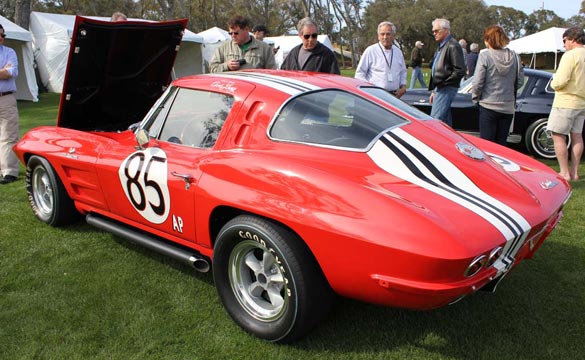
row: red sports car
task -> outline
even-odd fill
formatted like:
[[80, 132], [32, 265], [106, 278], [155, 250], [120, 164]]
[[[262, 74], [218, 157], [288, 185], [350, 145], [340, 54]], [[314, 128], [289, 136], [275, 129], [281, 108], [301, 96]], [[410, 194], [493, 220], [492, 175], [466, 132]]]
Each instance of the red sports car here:
[[220, 299], [234, 321], [251, 334], [271, 341], [288, 342], [303, 336], [325, 316], [335, 294], [377, 304], [415, 309], [431, 309], [450, 304], [481, 289], [494, 291], [497, 283], [524, 259], [531, 258], [562, 217], [562, 207], [571, 195], [568, 183], [543, 164], [517, 152], [477, 138], [462, 135], [377, 88], [349, 77], [305, 72], [251, 71], [192, 76], [169, 83], [170, 70], [184, 23], [105, 23], [78, 17], [57, 125], [31, 129], [13, 149], [27, 168], [26, 183], [32, 209], [40, 220], [55, 227], [77, 219], [81, 214], [88, 223], [193, 265], [199, 272], [211, 269]]

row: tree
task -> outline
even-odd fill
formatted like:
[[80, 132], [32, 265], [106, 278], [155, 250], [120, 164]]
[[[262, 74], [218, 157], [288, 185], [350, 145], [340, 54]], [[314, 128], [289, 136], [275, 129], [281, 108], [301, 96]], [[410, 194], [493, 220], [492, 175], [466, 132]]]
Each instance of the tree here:
[[16, 0], [15, 19], [15, 23], [25, 29], [29, 29], [29, 22], [32, 5], [30, 0]]
[[523, 12], [509, 7], [499, 6], [490, 6], [488, 9], [491, 18], [494, 19], [494, 23], [500, 26], [505, 30], [512, 39], [522, 38], [526, 24], [528, 21], [528, 16]]
[[[357, 44], [354, 40], [359, 31], [362, 26], [361, 14], [362, 8], [362, 0], [343, 0], [345, 1], [329, 0], [329, 5], [333, 10], [339, 29], [338, 36], [335, 37], [342, 52], [344, 43], [348, 44], [349, 49], [352, 56], [352, 68], [357, 66], [357, 60], [356, 52]], [[331, 18], [331, 31], [327, 33], [333, 34], [333, 28], [335, 25]], [[342, 55], [342, 67], [344, 67], [344, 58]], [[342, 28], [346, 36], [345, 39], [342, 35]]]
[[581, 2], [581, 7], [578, 15], [576, 15], [567, 20], [568, 26], [576, 26], [581, 28], [585, 28], [585, 0]]
[[552, 27], [567, 27], [567, 22], [563, 19], [556, 15], [553, 11], [549, 10], [537, 10], [528, 16], [528, 20], [526, 24], [526, 35], [532, 34]]
[[436, 50], [437, 46], [432, 33], [432, 21], [436, 18], [447, 18], [451, 24], [451, 32], [456, 39], [465, 38], [469, 43], [474, 42], [482, 44], [483, 30], [493, 22], [484, 3], [480, 0], [376, 0], [366, 8], [364, 17], [366, 26], [362, 31], [368, 34], [368, 41], [360, 45], [364, 47], [376, 41], [377, 26], [381, 21], [388, 20], [394, 23], [397, 27], [396, 41], [400, 44], [404, 53], [409, 55], [416, 41], [420, 41], [429, 46], [425, 49], [428, 57]]
[[1, 15], [10, 20], [14, 20], [16, 3], [16, 0], [4, 0], [0, 2], [0, 15]]

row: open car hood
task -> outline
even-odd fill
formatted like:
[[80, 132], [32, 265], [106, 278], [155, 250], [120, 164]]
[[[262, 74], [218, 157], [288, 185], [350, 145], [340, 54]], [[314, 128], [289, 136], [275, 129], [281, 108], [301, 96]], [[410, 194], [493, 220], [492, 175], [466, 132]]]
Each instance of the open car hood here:
[[129, 125], [141, 120], [170, 83], [172, 69], [182, 38], [187, 19], [165, 22], [128, 21], [124, 22], [112, 22], [91, 19], [77, 16], [70, 46], [69, 56], [58, 117], [58, 126], [87, 131], [115, 131], [127, 129]]

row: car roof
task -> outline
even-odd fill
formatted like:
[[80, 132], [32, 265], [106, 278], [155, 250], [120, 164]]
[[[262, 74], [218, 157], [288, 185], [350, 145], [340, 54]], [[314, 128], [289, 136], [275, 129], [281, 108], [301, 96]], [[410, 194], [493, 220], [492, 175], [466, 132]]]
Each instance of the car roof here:
[[523, 70], [526, 75], [533, 76], [552, 77], [553, 73], [546, 71], [528, 68], [524, 68]]
[[229, 86], [230, 82], [234, 86], [238, 83], [247, 83], [252, 84], [261, 91], [276, 91], [293, 96], [305, 92], [315, 90], [337, 88], [343, 88], [356, 89], [360, 85], [369, 85], [361, 81], [353, 78], [336, 75], [322, 73], [298, 71], [270, 70], [260, 70], [252, 70], [207, 74], [195, 75], [175, 80], [172, 85], [186, 88], [199, 87], [202, 79], [212, 83], [216, 82], [217, 87], [222, 87]]

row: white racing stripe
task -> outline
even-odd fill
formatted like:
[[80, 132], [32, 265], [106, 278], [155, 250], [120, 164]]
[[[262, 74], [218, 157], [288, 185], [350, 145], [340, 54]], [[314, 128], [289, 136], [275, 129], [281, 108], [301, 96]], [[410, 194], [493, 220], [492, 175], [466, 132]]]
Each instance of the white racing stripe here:
[[513, 262], [513, 258], [519, 250], [525, 239], [530, 229], [530, 225], [523, 216], [513, 209], [479, 188], [460, 170], [452, 163], [422, 142], [398, 127], [385, 134], [372, 148], [368, 153], [371, 159], [380, 167], [391, 174], [439, 195], [479, 215], [500, 231], [507, 241], [502, 259], [505, 268]]
[[223, 73], [217, 73], [212, 75], [235, 79], [244, 79], [248, 81], [270, 87], [276, 90], [292, 95], [296, 95], [303, 92], [322, 89], [320, 87], [301, 81], [288, 78], [260, 73], [242, 72], [227, 72]]

